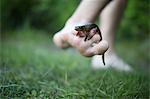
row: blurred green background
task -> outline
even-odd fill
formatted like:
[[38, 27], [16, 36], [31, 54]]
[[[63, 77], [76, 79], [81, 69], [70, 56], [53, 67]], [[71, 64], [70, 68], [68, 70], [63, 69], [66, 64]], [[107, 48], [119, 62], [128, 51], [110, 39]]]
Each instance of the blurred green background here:
[[[77, 6], [80, 2], [80, 0], [60, 0], [62, 1], [54, 0], [29, 0], [31, 1], [25, 0], [1, 0], [1, 16], [0, 14], [1, 22], [1, 28], [2, 32], [5, 31], [10, 31], [15, 30], [24, 26], [27, 26], [35, 29], [47, 31], [45, 32], [49, 33], [54, 33], [60, 29], [65, 23], [65, 22], [73, 12]], [[129, 0], [128, 7], [127, 7], [123, 21], [119, 30], [119, 38], [122, 39], [134, 39], [143, 40], [148, 37], [149, 12], [148, 14], [149, 6], [149, 0], [143, 0], [141, 3], [140, 0]]]
[[1, 5], [1, 27], [2, 31], [9, 30], [15, 30], [25, 25], [35, 29], [38, 29], [53, 33], [54, 33], [60, 29], [67, 19], [75, 9], [77, 5], [78, 5], [80, 1], [78, 0], [60, 0], [62, 1], [54, 0], [29, 0], [31, 1], [23, 0], [2, 0]]
[[119, 56], [123, 58], [126, 62], [130, 64], [135, 71], [131, 73], [118, 72], [112, 69], [97, 71], [92, 71], [90, 64], [90, 58], [86, 58], [80, 55], [79, 53], [72, 49], [64, 50], [59, 49], [53, 44], [52, 40], [52, 36], [58, 31], [62, 28], [68, 18], [69, 18], [80, 2], [80, 0], [0, 0], [0, 15], [1, 21], [0, 28], [1, 32], [0, 55], [0, 98], [17, 98], [19, 97], [32, 99], [35, 98], [45, 98], [56, 99], [60, 98], [69, 99], [89, 99], [90, 96], [93, 99], [101, 97], [108, 99], [122, 99], [127, 98], [134, 99], [132, 98], [143, 99], [148, 99], [149, 95], [149, 57], [150, 59], [149, 50], [149, 0], [128, 0], [129, 2], [117, 34], [116, 41], [116, 49]]

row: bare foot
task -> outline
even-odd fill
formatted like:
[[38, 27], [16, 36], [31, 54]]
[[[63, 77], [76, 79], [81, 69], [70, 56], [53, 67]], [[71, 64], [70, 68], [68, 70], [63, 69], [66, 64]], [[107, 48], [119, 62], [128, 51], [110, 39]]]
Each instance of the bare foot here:
[[54, 43], [59, 47], [64, 49], [67, 48], [72, 47], [78, 50], [81, 54], [82, 55], [87, 57], [91, 57], [95, 55], [101, 55], [107, 51], [108, 47], [108, 43], [106, 41], [102, 40], [102, 41], [97, 43], [98, 40], [99, 42], [100, 37], [99, 39], [99, 35], [94, 35], [93, 38], [85, 42], [84, 39], [84, 37], [77, 37], [76, 35], [77, 31], [73, 30], [75, 29], [75, 26], [80, 25], [82, 24], [69, 24], [67, 25], [60, 31], [55, 34], [53, 38]]
[[129, 71], [127, 72], [132, 71], [133, 71], [133, 70], [130, 65], [129, 65], [126, 63], [119, 57], [114, 53], [108, 53], [110, 54], [106, 54], [105, 57], [106, 64], [105, 67], [100, 59], [101, 56], [97, 55], [92, 58], [92, 65], [93, 69], [104, 69], [113, 68], [119, 71]]

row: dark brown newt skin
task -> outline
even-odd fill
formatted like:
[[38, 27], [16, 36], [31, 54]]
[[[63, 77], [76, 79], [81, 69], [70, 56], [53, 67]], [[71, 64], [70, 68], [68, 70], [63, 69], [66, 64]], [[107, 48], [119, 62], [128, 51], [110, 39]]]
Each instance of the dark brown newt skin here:
[[[85, 38], [84, 40], [85, 42], [88, 38], [89, 41], [96, 33], [98, 33], [100, 37], [100, 42], [102, 39], [102, 37], [101, 32], [99, 28], [96, 24], [85, 24], [87, 25], [77, 26], [76, 25], [75, 30], [78, 31], [77, 36], [83, 36], [84, 34]], [[94, 30], [93, 33], [94, 31], [93, 35], [89, 35], [91, 34], [91, 30]]]
[[[79, 26], [75, 26], [75, 30], [79, 32], [75, 35], [81, 37], [85, 37], [84, 41], [89, 40], [97, 33], [99, 34], [100, 38], [99, 42], [100, 40], [101, 42], [102, 38], [101, 32], [99, 28], [96, 24], [90, 23], [92, 24], [88, 24]], [[104, 52], [102, 55], [103, 64], [105, 65], [104, 56]]]

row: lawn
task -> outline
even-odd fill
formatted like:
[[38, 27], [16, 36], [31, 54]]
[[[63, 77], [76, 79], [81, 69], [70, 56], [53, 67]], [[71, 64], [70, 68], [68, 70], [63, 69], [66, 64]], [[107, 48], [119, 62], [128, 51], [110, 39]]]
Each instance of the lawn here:
[[1, 58], [0, 65], [0, 97], [5, 99], [12, 98], [27, 98], [31, 99], [35, 98], [40, 99], [45, 98], [54, 99], [58, 99], [62, 98], [67, 99], [124, 99], [149, 99], [149, 85], [148, 68], [149, 62], [148, 64], [149, 55], [146, 53], [149, 52], [148, 47], [148, 41], [137, 42], [131, 41], [126, 41], [118, 42], [116, 48], [120, 56], [130, 64], [131, 64], [134, 69], [134, 72], [130, 73], [123, 72], [119, 72], [112, 69], [104, 70], [92, 70], [90, 63], [90, 58], [86, 58], [82, 56], [77, 52], [74, 49], [62, 50], [58, 48], [52, 43], [51, 36], [41, 31], [29, 30], [16, 31], [18, 32], [13, 32], [8, 35], [7, 34], [3, 35], [1, 41], [0, 54]]

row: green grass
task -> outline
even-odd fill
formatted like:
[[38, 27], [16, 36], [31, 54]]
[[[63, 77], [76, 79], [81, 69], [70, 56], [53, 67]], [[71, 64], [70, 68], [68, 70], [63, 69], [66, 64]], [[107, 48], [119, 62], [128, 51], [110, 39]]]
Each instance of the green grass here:
[[111, 69], [105, 70], [101, 70], [95, 71], [91, 69], [90, 62], [90, 58], [86, 58], [80, 55], [79, 53], [72, 49], [67, 50], [63, 50], [59, 49], [53, 44], [49, 35], [43, 33], [39, 33], [36, 31], [32, 31], [25, 30], [23, 31], [19, 31], [10, 35], [3, 35], [1, 41], [2, 41], [0, 51], [1, 60], [0, 63], [0, 98], [27, 98], [31, 99], [35, 98], [39, 99], [44, 98], [57, 99], [61, 98], [68, 99], [98, 99], [102, 98], [113, 99], [148, 99], [149, 95], [149, 89], [148, 65], [148, 59], [149, 57], [147, 53], [148, 51], [148, 45], [147, 41], [139, 43], [137, 42], [120, 42], [116, 48], [120, 56], [122, 56], [127, 62], [133, 66], [135, 72], [131, 73], [119, 72]]

